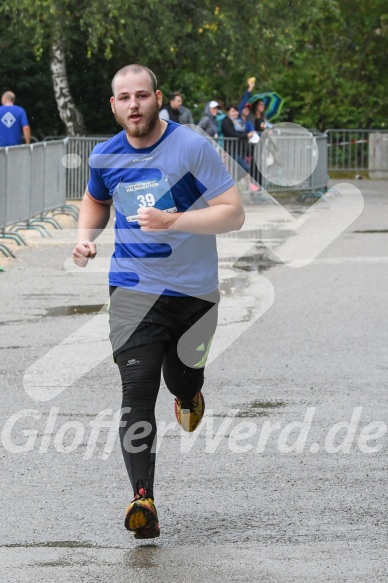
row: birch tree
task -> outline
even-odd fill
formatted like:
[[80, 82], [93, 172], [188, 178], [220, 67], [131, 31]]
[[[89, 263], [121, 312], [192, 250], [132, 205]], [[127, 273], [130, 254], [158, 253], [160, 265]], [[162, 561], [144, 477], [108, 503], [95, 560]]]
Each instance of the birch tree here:
[[3, 4], [0, 9], [1, 13], [10, 20], [10, 26], [25, 30], [26, 35], [38, 59], [42, 56], [45, 47], [49, 46], [50, 54], [50, 67], [55, 97], [59, 115], [66, 128], [66, 134], [70, 136], [83, 135], [86, 131], [83, 117], [75, 103], [70, 90], [66, 67], [66, 38], [70, 23], [79, 5], [72, 0], [9, 0], [7, 4]]

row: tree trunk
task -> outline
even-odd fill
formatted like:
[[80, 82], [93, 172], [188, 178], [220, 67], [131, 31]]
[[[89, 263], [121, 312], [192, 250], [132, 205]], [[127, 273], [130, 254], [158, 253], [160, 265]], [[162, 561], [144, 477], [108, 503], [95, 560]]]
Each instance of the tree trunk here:
[[70, 91], [67, 75], [65, 55], [63, 47], [63, 41], [60, 39], [52, 42], [51, 49], [51, 55], [50, 66], [53, 83], [55, 97], [60, 117], [66, 127], [66, 132], [68, 136], [85, 135], [85, 126], [83, 116], [76, 106]]

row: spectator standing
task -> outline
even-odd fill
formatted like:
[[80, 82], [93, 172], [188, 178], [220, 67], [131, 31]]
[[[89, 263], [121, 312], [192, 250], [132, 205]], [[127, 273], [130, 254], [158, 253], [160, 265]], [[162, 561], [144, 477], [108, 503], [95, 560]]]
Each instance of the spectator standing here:
[[238, 110], [240, 118], [244, 121], [245, 125], [245, 129], [247, 132], [254, 131], [254, 126], [252, 122], [249, 118], [251, 111], [252, 104], [248, 102], [251, 97], [253, 89], [256, 81], [256, 77], [251, 77], [247, 80], [248, 88], [246, 92], [245, 92], [239, 105]]
[[252, 104], [252, 115], [254, 119], [254, 128], [256, 132], [260, 134], [267, 128], [268, 121], [265, 115], [265, 102], [263, 99], [259, 99]]
[[265, 101], [259, 97], [253, 104], [249, 102], [251, 98], [254, 87], [256, 81], [256, 77], [251, 77], [247, 80], [248, 88], [243, 97], [238, 108], [240, 116], [243, 121], [248, 122], [246, 125], [246, 131], [251, 131], [251, 129], [255, 130], [259, 135], [267, 128], [268, 121], [265, 115]]
[[197, 125], [206, 132], [209, 136], [214, 137], [218, 137], [218, 130], [217, 115], [221, 108], [220, 104], [217, 101], [213, 100], [206, 105], [205, 109], [205, 113]]
[[[253, 128], [252, 123], [250, 131], [246, 131], [246, 125], [239, 116], [237, 106], [231, 105], [227, 107], [227, 115], [222, 122], [222, 133], [225, 138], [238, 138], [238, 142], [234, 140], [225, 140], [223, 146], [225, 150], [239, 165], [236, 178], [238, 180], [245, 178], [247, 191], [250, 195], [250, 203], [260, 202], [256, 195], [259, 187], [251, 182], [249, 174], [256, 174], [256, 169], [254, 168], [255, 162], [251, 145], [248, 141], [256, 133]], [[245, 170], [245, 173], [240, 170]]]
[[247, 172], [249, 172], [250, 168], [245, 159], [247, 154], [248, 139], [252, 137], [254, 131], [248, 132], [246, 131], [244, 122], [239, 117], [238, 106], [230, 105], [226, 108], [227, 114], [222, 122], [222, 133], [225, 138], [238, 138], [240, 142], [230, 141], [225, 142], [224, 148], [229, 153], [232, 158], [236, 160], [241, 167]]
[[249, 118], [251, 110], [251, 104], [249, 103], [245, 103], [242, 108], [240, 112], [239, 119], [241, 119], [244, 125], [244, 127], [245, 131], [250, 132], [255, 131], [254, 125], [252, 123]]
[[22, 107], [15, 105], [15, 101], [16, 97], [14, 93], [10, 91], [6, 91], [2, 96], [0, 110], [0, 147], [13, 146], [22, 144], [22, 138], [23, 136], [26, 144], [30, 144], [30, 139], [31, 135], [30, 128], [26, 112]]
[[[265, 116], [265, 101], [260, 98], [252, 104], [251, 113], [251, 118], [253, 119], [254, 127], [255, 132], [260, 136], [266, 128], [268, 123], [267, 119]], [[251, 174], [257, 184], [261, 187], [263, 181], [263, 177], [261, 173], [261, 161], [256, 159], [253, 155], [251, 162]], [[258, 154], [261, 150], [255, 149], [255, 153]]]
[[[250, 133], [252, 130], [260, 136], [267, 127], [271, 127], [265, 115], [265, 101], [259, 97], [252, 105], [249, 100], [251, 99], [256, 80], [255, 76], [247, 79], [248, 88], [243, 96], [238, 109], [239, 111], [240, 117], [245, 124], [245, 130]], [[256, 153], [258, 150], [252, 146], [250, 146], [250, 157], [250, 171], [251, 175], [259, 186], [259, 187], [251, 183], [248, 189], [252, 192], [256, 192], [259, 190], [262, 183], [262, 175], [253, 155], [252, 154], [252, 148]], [[253, 198], [250, 202], [259, 202], [259, 198]]]
[[190, 110], [182, 105], [183, 103], [183, 99], [182, 95], [178, 92], [174, 92], [169, 96], [169, 100], [167, 105], [160, 111], [160, 118], [166, 121], [170, 120], [183, 125], [188, 124], [194, 124], [193, 120], [192, 115]]

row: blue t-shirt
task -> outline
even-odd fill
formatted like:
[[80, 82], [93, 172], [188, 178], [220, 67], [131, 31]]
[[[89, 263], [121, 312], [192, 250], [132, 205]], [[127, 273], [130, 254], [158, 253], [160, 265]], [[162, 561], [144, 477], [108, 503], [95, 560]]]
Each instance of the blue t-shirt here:
[[135, 149], [129, 144], [124, 131], [107, 141], [96, 146], [89, 159], [90, 175], [88, 186], [89, 193], [97, 200], [108, 200], [113, 198], [116, 213], [115, 228], [115, 248], [111, 260], [109, 276], [109, 285], [133, 289], [143, 292], [168, 295], [200, 295], [210, 293], [218, 287], [218, 280], [216, 240], [215, 235], [201, 235], [175, 231], [145, 232], [141, 230], [136, 219], [138, 207], [153, 206], [169, 212], [190, 212], [195, 209], [208, 207], [207, 201], [217, 197], [233, 185], [233, 181], [212, 144], [206, 139], [187, 127], [168, 121], [167, 128], [158, 142], [149, 148]]
[[254, 126], [248, 119], [244, 122], [243, 122], [245, 127], [245, 131], [249, 133], [249, 132], [254, 131]]
[[0, 147], [19, 145], [22, 144], [22, 128], [29, 125], [27, 116], [25, 111], [22, 107], [15, 105], [10, 106], [8, 105], [2, 105], [0, 108]]

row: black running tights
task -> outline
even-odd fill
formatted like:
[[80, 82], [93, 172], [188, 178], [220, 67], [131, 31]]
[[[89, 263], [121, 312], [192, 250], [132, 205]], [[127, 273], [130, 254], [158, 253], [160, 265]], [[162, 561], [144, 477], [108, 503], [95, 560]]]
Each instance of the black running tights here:
[[121, 425], [119, 430], [121, 446], [126, 468], [135, 494], [139, 483], [143, 483], [149, 495], [153, 498], [153, 487], [155, 464], [156, 430], [155, 413], [155, 405], [159, 389], [162, 369], [165, 382], [170, 392], [184, 402], [191, 401], [201, 389], [204, 381], [204, 368], [192, 368], [183, 364], [177, 354], [176, 348], [166, 341], [142, 345], [130, 348], [117, 355], [116, 359], [121, 375], [123, 392]]

